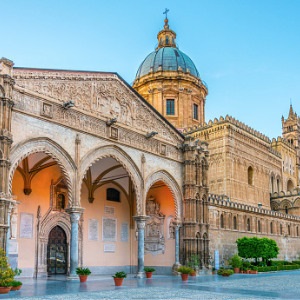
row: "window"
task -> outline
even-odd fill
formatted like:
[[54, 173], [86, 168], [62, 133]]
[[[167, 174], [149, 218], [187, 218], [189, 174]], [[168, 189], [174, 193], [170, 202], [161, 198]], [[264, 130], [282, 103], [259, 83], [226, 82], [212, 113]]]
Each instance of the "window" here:
[[220, 227], [223, 228], [224, 228], [224, 219], [223, 214], [221, 214], [220, 221]]
[[259, 220], [258, 223], [258, 230], [256, 231], [261, 232], [261, 224]]
[[270, 226], [270, 233], [273, 234], [273, 223], [271, 221]]
[[175, 115], [175, 103], [174, 99], [167, 99], [166, 102], [166, 114], [169, 115]]
[[289, 207], [285, 206], [285, 213], [288, 214], [288, 208]]
[[283, 233], [283, 227], [281, 223], [280, 225], [280, 235], [284, 234]]
[[296, 230], [296, 235], [299, 236], [299, 229], [297, 225]]
[[288, 225], [288, 234], [290, 237], [291, 234], [290, 225]]
[[249, 185], [253, 185], [253, 168], [250, 166], [248, 169], [248, 183]]
[[247, 222], [247, 231], [251, 231], [251, 227], [250, 220], [248, 217]]
[[235, 215], [233, 218], [233, 229], [237, 230], [237, 219]]
[[113, 188], [108, 188], [106, 192], [107, 192], [106, 195], [107, 193], [106, 199], [110, 201], [120, 202], [120, 192], [117, 190]]
[[198, 120], [199, 117], [198, 112], [198, 105], [197, 104], [193, 104], [193, 119]]

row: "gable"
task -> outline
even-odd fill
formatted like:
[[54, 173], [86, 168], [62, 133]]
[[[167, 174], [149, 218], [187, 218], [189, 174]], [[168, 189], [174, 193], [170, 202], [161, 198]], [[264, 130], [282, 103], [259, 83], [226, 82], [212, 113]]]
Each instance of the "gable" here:
[[[74, 109], [86, 114], [102, 119], [106, 121], [116, 117], [118, 126], [122, 126], [129, 127], [145, 134], [152, 131], [158, 132], [157, 138], [176, 144], [183, 140], [179, 132], [171, 125], [151, 107], [131, 88], [116, 74], [112, 73], [80, 72], [47, 70], [19, 69], [14, 69], [14, 78], [16, 82], [15, 90], [24, 92], [28, 95], [37, 96], [49, 101], [61, 104], [71, 100], [75, 102]], [[21, 96], [15, 94], [15, 99], [20, 99]]]

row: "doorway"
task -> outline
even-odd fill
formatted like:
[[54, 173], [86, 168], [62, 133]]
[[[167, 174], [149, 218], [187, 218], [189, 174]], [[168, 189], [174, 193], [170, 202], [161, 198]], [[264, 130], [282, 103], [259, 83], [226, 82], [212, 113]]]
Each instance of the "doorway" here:
[[66, 274], [67, 272], [67, 242], [66, 235], [63, 229], [59, 226], [55, 226], [51, 231], [49, 234], [48, 244], [47, 249], [47, 269], [48, 275]]

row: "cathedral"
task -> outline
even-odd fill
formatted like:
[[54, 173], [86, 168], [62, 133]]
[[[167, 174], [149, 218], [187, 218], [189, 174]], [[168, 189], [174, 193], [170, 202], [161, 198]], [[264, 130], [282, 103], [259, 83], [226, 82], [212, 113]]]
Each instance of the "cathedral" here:
[[138, 69], [132, 87], [116, 73], [14, 67], [14, 62], [6, 58], [0, 59], [0, 239], [0, 246], [5, 249], [12, 266], [18, 266], [26, 277], [44, 277], [59, 274], [74, 278], [78, 266], [89, 267], [93, 274], [110, 274], [122, 270], [143, 277], [145, 266], [153, 266], [158, 274], [171, 274], [179, 265], [187, 263], [195, 254], [199, 259], [199, 269], [206, 270], [211, 266], [225, 263], [237, 251], [235, 239], [246, 236], [270, 237], [276, 241], [280, 249], [279, 259], [298, 260], [300, 247], [299, 229], [300, 225], [299, 153], [300, 131], [300, 119], [291, 106], [287, 118], [282, 117], [282, 136], [272, 140], [229, 115], [209, 121], [205, 121], [205, 105], [208, 89], [191, 58], [177, 47], [176, 34], [170, 27], [166, 17], [162, 30], [157, 35], [157, 47], [144, 60]]

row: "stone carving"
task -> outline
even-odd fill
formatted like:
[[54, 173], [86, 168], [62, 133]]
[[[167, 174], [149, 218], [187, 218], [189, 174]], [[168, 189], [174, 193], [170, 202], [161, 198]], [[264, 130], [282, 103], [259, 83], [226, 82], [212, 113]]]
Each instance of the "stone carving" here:
[[[180, 139], [168, 125], [159, 119], [151, 109], [144, 103], [114, 74], [96, 73], [89, 73], [77, 74], [59, 71], [55, 72], [49, 72], [22, 70], [16, 70], [14, 73], [17, 89], [28, 92], [33, 92], [48, 98], [52, 101], [61, 104], [65, 101], [74, 101], [76, 108], [97, 117], [117, 118], [118, 123], [124, 124], [128, 126], [133, 126], [146, 132], [151, 131], [157, 131], [160, 137], [174, 144], [180, 143]], [[14, 101], [18, 100], [14, 96]]]
[[17, 223], [18, 217], [17, 206], [15, 205], [12, 209], [11, 213], [10, 226], [10, 239], [16, 239], [17, 235]]
[[156, 201], [154, 197], [150, 196], [146, 203], [146, 213], [150, 218], [146, 221], [145, 232], [145, 253], [159, 254], [164, 253], [165, 249], [164, 226], [164, 222], [165, 216], [160, 211], [160, 204]]

